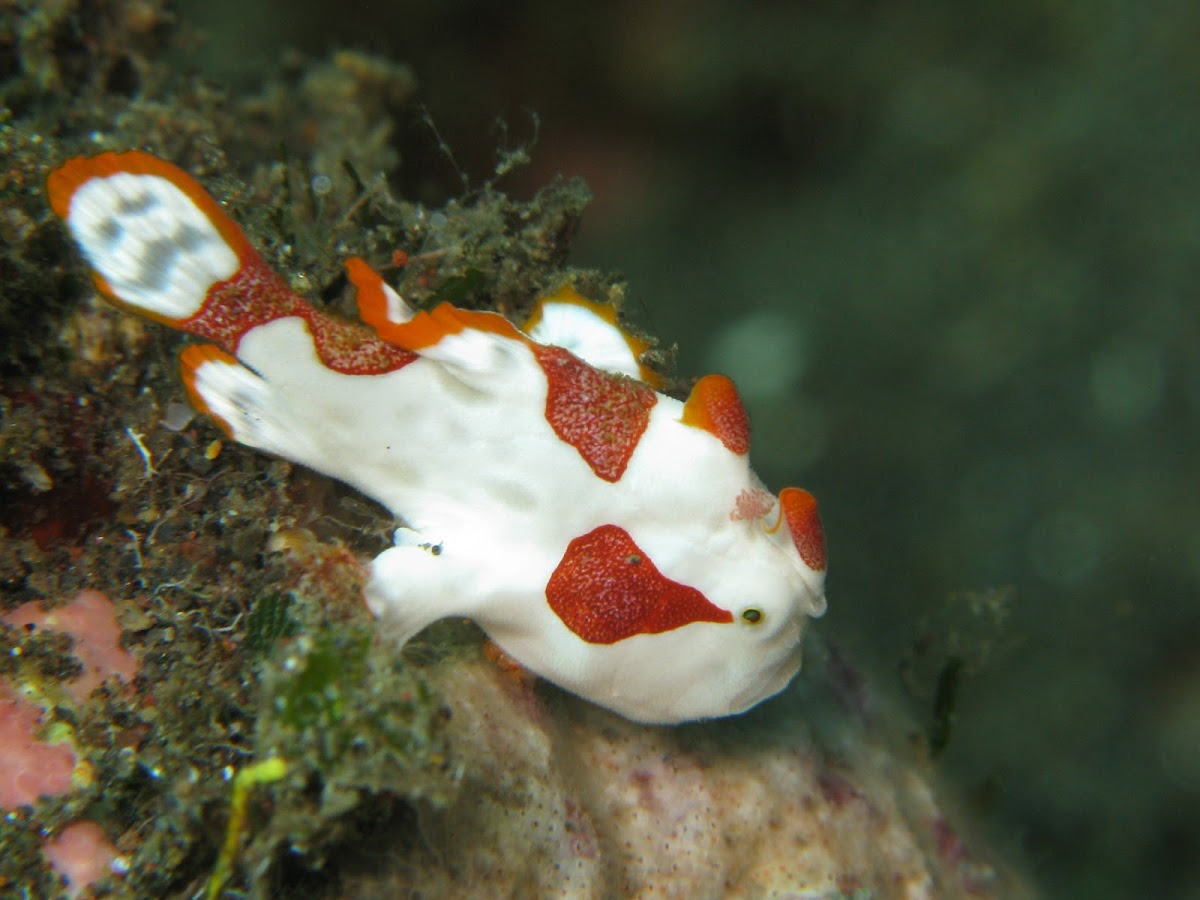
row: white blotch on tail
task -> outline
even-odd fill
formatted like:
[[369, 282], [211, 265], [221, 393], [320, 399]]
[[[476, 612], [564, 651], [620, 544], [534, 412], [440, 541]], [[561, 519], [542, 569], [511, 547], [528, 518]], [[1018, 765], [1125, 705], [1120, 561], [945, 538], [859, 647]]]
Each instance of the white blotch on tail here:
[[122, 302], [162, 318], [186, 319], [199, 311], [211, 286], [231, 277], [241, 266], [237, 255], [206, 216], [181, 189], [160, 176], [120, 173], [87, 181], [72, 196], [66, 223], [88, 260]]
[[528, 334], [535, 341], [564, 348], [596, 368], [641, 379], [643, 374], [638, 360], [631, 349], [627, 338], [620, 328], [605, 320], [590, 310], [577, 304], [546, 301], [541, 308], [541, 318]]

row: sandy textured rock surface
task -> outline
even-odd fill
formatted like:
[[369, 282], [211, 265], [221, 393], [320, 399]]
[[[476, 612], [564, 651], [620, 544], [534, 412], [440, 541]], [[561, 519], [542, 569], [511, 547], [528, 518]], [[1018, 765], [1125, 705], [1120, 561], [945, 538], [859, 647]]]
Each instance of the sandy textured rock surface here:
[[[644, 727], [507, 673], [485, 660], [444, 664], [432, 677], [452, 707], [451, 740], [468, 761], [456, 802], [422, 820], [425, 845], [389, 853], [382, 844], [369, 854], [372, 870], [357, 882], [354, 897], [370, 897], [404, 889], [421, 896], [574, 897], [695, 898], [903, 898], [1024, 896], [1016, 880], [969, 851], [919, 766], [892, 752], [847, 715], [837, 713], [824, 689], [805, 683], [745, 717], [676, 728]], [[817, 727], [805, 715], [823, 719]]]

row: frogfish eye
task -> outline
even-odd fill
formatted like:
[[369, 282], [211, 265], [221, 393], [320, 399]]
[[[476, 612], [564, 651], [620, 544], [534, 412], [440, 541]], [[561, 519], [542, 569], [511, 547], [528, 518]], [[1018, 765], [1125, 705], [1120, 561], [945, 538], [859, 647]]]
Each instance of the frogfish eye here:
[[764, 614], [760, 609], [753, 607], [748, 607], [741, 612], [741, 617], [746, 623], [754, 625], [760, 624], [764, 618]]

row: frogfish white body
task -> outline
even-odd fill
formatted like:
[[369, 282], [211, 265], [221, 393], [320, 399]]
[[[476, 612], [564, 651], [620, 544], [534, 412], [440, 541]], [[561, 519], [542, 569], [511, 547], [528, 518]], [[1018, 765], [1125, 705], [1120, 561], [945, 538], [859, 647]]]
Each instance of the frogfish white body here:
[[542, 302], [523, 332], [498, 314], [441, 306], [416, 313], [359, 258], [346, 263], [365, 325], [342, 321], [308, 304], [271, 271], [235, 224], [189, 175], [151, 155], [134, 152], [72, 159], [49, 176], [49, 198], [93, 268], [99, 289], [124, 307], [214, 343], [189, 346], [182, 355], [182, 372], [192, 403], [215, 419], [234, 439], [342, 480], [383, 504], [404, 521], [393, 546], [374, 560], [365, 596], [370, 607], [404, 641], [440, 617], [469, 616], [509, 655], [546, 679], [637, 721], [667, 723], [739, 713], [783, 689], [799, 669], [803, 624], [824, 612], [825, 546], [814, 499], [800, 488], [768, 493], [748, 466], [748, 421], [732, 382], [716, 374], [700, 379], [685, 403], [657, 392], [641, 379], [638, 344], [617, 328], [614, 312], [565, 288]]

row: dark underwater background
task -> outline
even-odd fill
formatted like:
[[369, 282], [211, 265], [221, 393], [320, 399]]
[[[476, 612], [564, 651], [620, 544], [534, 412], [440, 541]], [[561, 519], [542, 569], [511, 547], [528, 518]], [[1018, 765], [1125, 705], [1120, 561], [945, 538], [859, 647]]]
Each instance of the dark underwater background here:
[[668, 345], [676, 342], [681, 376], [721, 370], [739, 380], [754, 422], [754, 465], [771, 487], [803, 484], [821, 499], [830, 553], [829, 612], [816, 631], [864, 669], [875, 701], [905, 709], [917, 747], [970, 809], [978, 829], [1049, 897], [1200, 897], [1200, 463], [1200, 321], [1196, 285], [1200, 244], [1200, 5], [1182, 2], [772, 2], [628, 0], [583, 6], [552, 2], [184, 2], [177, 6], [191, 40], [176, 61], [234, 89], [251, 88], [285, 51], [319, 58], [337, 49], [365, 50], [412, 66], [422, 106], [455, 158], [452, 165], [415, 105], [394, 130], [400, 161], [393, 187], [432, 202], [490, 177], [499, 154], [537, 136], [528, 164], [499, 181], [499, 188], [526, 197], [557, 173], [584, 176], [595, 196], [575, 245], [574, 263], [624, 273], [632, 318]]

